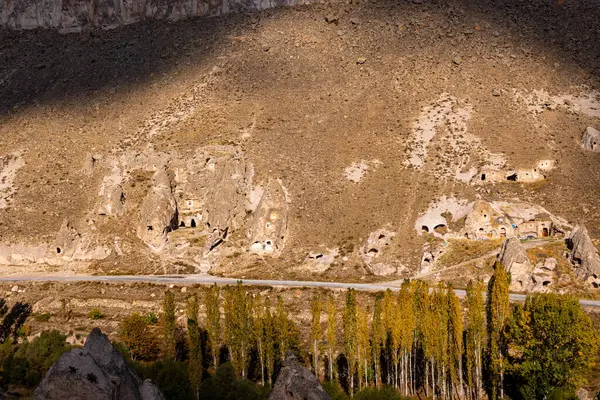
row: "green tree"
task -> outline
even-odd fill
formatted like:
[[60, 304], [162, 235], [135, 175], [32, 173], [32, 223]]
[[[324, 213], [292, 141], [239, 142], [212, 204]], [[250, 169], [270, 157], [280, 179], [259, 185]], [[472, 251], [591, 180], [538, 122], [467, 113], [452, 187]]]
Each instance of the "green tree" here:
[[369, 310], [364, 310], [360, 305], [357, 309], [357, 360], [359, 375], [359, 386], [362, 387], [361, 382], [364, 382], [364, 386], [368, 386], [368, 378], [371, 355], [371, 349], [369, 323]]
[[351, 398], [354, 394], [354, 377], [357, 367], [357, 350], [358, 346], [357, 339], [358, 328], [357, 323], [357, 316], [356, 293], [354, 289], [348, 289], [346, 295], [346, 302], [343, 314], [343, 324], [344, 352], [348, 365], [349, 391]]
[[207, 289], [205, 293], [206, 323], [206, 328], [208, 335], [208, 341], [210, 345], [213, 366], [216, 370], [218, 364], [220, 349], [222, 343], [221, 328], [220, 294], [220, 288], [215, 284]]
[[313, 298], [311, 304], [311, 328], [310, 341], [312, 349], [313, 361], [313, 369], [316, 377], [319, 378], [319, 364], [320, 346], [322, 338], [322, 333], [321, 318], [322, 310], [323, 306], [317, 293]]
[[451, 390], [460, 398], [464, 398], [463, 375], [463, 319], [460, 301], [454, 292], [452, 286], [449, 286], [447, 295], [448, 301], [448, 318], [449, 350], [449, 367], [451, 382]]
[[175, 306], [175, 296], [169, 289], [164, 293], [162, 323], [164, 339], [163, 346], [164, 344], [163, 351], [164, 357], [168, 359], [175, 359], [176, 355], [177, 336], [176, 329]]
[[504, 397], [504, 358], [505, 350], [503, 340], [503, 336], [510, 310], [509, 299], [509, 278], [504, 267], [497, 261], [494, 266], [494, 273], [488, 284], [488, 293], [486, 306], [488, 341], [487, 352], [489, 362], [488, 366], [489, 396], [491, 400], [495, 400]]
[[277, 339], [276, 336], [274, 319], [271, 310], [271, 300], [267, 296], [264, 301], [264, 341], [265, 363], [265, 370], [269, 386], [272, 387], [272, 377], [274, 373], [275, 357], [275, 347]]
[[333, 363], [337, 346], [337, 309], [334, 298], [330, 295], [326, 304], [327, 323], [326, 330], [326, 348], [328, 360], [329, 370], [329, 380], [332, 381], [335, 379], [334, 374]]
[[413, 307], [414, 301], [414, 291], [413, 284], [409, 281], [405, 281], [402, 286], [398, 296], [398, 318], [401, 322], [399, 348], [400, 346], [400, 361], [402, 365], [400, 378], [403, 392], [406, 396], [409, 394], [411, 369], [411, 359], [412, 349], [414, 342], [416, 323]]
[[584, 312], [576, 299], [555, 294], [535, 294], [527, 297], [524, 306], [516, 306], [513, 310], [507, 330], [507, 335], [512, 373], [517, 376], [520, 397], [524, 399], [548, 399], [554, 392], [573, 393], [578, 386], [584, 383], [581, 378], [587, 372], [594, 360], [598, 350], [598, 335], [593, 328], [591, 320]]
[[248, 365], [250, 358], [250, 351], [253, 340], [252, 305], [252, 301], [250, 297], [242, 286], [240, 281], [236, 286], [227, 288], [225, 292], [225, 332], [226, 342], [230, 351], [230, 355], [232, 363], [242, 378], [246, 378]]
[[382, 318], [382, 296], [378, 294], [376, 297], [373, 312], [371, 330], [371, 339], [372, 343], [371, 347], [375, 383], [375, 387], [379, 387], [381, 364], [380, 362], [381, 352], [386, 340], [386, 333]]
[[265, 316], [264, 307], [260, 294], [257, 294], [254, 299], [252, 309], [253, 334], [256, 344], [256, 350], [260, 364], [261, 376], [261, 384], [265, 386], [265, 361], [266, 357], [265, 340], [265, 324], [267, 321]]
[[483, 381], [482, 372], [482, 355], [485, 331], [483, 290], [483, 282], [470, 280], [467, 286], [466, 293], [466, 304], [467, 308], [466, 319], [466, 337], [465, 352], [467, 385], [471, 398], [478, 400], [482, 398]]
[[190, 383], [196, 399], [199, 400], [199, 390], [202, 379], [202, 375], [203, 371], [202, 366], [202, 355], [200, 331], [198, 320], [199, 305], [198, 300], [195, 294], [188, 297], [186, 306], [187, 326], [189, 345], [188, 371]]
[[146, 319], [138, 313], [133, 313], [123, 319], [118, 330], [118, 338], [127, 348], [130, 354], [132, 360], [150, 361], [155, 360], [158, 355], [160, 348], [158, 340], [155, 335], [151, 330], [149, 325]]
[[282, 296], [277, 296], [276, 312], [274, 318], [274, 324], [277, 340], [278, 350], [281, 361], [284, 362], [288, 350], [290, 349], [291, 331], [292, 326], [288, 316], [287, 310], [284, 304]]

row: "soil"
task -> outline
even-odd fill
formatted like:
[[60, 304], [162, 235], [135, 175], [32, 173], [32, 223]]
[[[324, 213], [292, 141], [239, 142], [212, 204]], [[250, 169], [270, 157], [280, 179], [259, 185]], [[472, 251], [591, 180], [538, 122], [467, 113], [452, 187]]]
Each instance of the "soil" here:
[[[587, 125], [599, 127], [599, 118], [559, 108], [533, 114], [512, 94], [546, 90], [552, 95], [577, 95], [597, 91], [600, 74], [600, 10], [595, 1], [480, 1], [456, 0], [416, 1], [362, 1], [273, 9], [250, 15], [234, 15], [177, 22], [148, 22], [109, 30], [67, 35], [45, 30], [24, 32], [0, 31], [0, 156], [22, 150], [25, 163], [14, 178], [15, 192], [9, 208], [0, 210], [0, 236], [3, 242], [50, 242], [66, 217], [84, 222], [96, 203], [101, 177], [81, 174], [87, 153], [109, 154], [116, 149], [144, 149], [149, 143], [157, 150], [191, 154], [197, 147], [210, 144], [239, 144], [254, 166], [256, 182], [279, 177], [290, 194], [289, 237], [280, 260], [245, 257], [226, 258], [216, 273], [234, 276], [313, 278], [314, 272], [297, 269], [312, 249], [343, 247], [349, 242], [358, 250], [371, 232], [388, 225], [397, 234], [388, 253], [410, 269], [417, 269], [423, 240], [413, 229], [415, 219], [438, 196], [451, 195], [472, 200], [517, 198], [539, 204], [570, 221], [584, 220], [593, 236], [600, 236], [600, 154], [583, 153], [578, 142]], [[436, 174], [436, 162], [458, 156], [445, 140], [443, 127], [431, 143], [423, 170], [405, 166], [414, 124], [423, 108], [436, 102], [444, 92], [473, 107], [465, 128], [493, 153], [503, 153], [511, 166], [531, 168], [537, 159], [556, 158], [559, 166], [543, 183], [475, 186]], [[155, 272], [161, 261], [145, 254], [141, 243], [136, 242], [129, 256], [95, 265], [96, 270]], [[357, 256], [346, 262], [338, 259], [320, 279], [359, 279], [369, 273]], [[346, 179], [345, 169], [363, 161], [378, 160], [357, 182]], [[118, 225], [119, 233], [135, 240], [133, 216], [124, 216]], [[128, 200], [140, 202], [143, 190], [129, 189]]]

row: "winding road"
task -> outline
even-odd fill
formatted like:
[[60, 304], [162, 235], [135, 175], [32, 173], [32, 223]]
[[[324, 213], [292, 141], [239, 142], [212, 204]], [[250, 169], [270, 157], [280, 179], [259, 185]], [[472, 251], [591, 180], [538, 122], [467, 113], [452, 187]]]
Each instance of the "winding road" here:
[[[70, 283], [85, 282], [135, 283], [173, 284], [178, 285], [192, 285], [196, 284], [207, 285], [217, 284], [222, 285], [236, 284], [241, 279], [219, 277], [208, 275], [120, 275], [116, 276], [84, 275], [47, 274], [43, 275], [32, 275], [0, 277], [0, 282], [66, 282]], [[351, 288], [362, 291], [384, 291], [388, 289], [397, 292], [400, 288], [400, 281], [375, 283], [356, 283], [309, 281], [283, 280], [243, 279], [241, 284], [252, 286], [263, 286], [297, 288], [319, 288], [345, 290]], [[579, 301], [582, 306], [591, 307], [600, 307], [600, 301], [583, 299]], [[509, 298], [513, 301], [524, 301], [527, 296], [523, 294], [511, 293]], [[466, 291], [462, 289], [454, 289], [456, 295], [461, 298], [466, 296]]]

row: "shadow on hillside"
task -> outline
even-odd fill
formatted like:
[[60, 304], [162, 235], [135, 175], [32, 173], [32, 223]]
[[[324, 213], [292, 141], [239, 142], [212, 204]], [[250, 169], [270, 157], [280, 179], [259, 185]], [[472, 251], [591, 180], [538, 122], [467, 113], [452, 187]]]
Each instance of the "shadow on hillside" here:
[[[173, 23], [162, 21], [143, 22], [109, 31], [95, 31], [81, 34], [61, 35], [52, 31], [9, 32], [0, 30], [0, 115], [5, 115], [26, 105], [50, 103], [55, 100], [72, 100], [92, 94], [98, 90], [147, 82], [151, 77], [169, 73], [179, 62], [207, 63], [223, 44], [225, 36], [242, 33], [253, 25], [249, 15], [230, 15], [223, 17], [201, 18]], [[339, 13], [363, 14], [370, 19], [392, 20], [397, 17], [418, 25], [420, 16], [425, 12], [432, 18], [444, 18], [451, 30], [459, 26], [472, 27], [472, 21], [484, 21], [491, 25], [498, 35], [509, 35], [514, 40], [559, 54], [563, 67], [576, 66], [584, 69], [595, 84], [600, 72], [600, 2], [593, 0], [566, 0], [562, 5], [550, 0], [521, 1], [517, 0], [484, 0], [475, 2], [471, 0], [412, 0], [378, 0], [350, 5], [337, 5]], [[266, 11], [276, 17], [294, 11], [283, 9]], [[316, 5], [317, 13], [327, 14], [327, 6]]]

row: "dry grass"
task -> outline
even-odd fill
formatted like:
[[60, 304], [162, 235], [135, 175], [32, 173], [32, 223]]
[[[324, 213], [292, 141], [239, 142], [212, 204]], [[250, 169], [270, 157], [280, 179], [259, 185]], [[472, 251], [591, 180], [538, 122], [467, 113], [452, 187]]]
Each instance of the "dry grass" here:
[[500, 247], [502, 243], [502, 239], [481, 240], [453, 239], [450, 239], [445, 253], [438, 258], [438, 267], [448, 267], [483, 256], [491, 252]]

